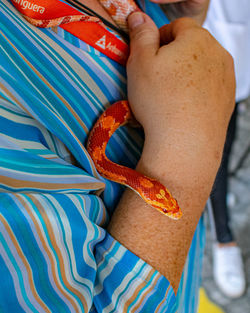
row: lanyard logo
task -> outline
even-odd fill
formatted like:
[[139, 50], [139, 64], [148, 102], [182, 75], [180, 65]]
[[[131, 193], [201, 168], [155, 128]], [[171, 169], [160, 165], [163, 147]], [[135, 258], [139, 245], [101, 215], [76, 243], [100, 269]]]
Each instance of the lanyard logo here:
[[43, 14], [45, 11], [45, 7], [29, 2], [31, 1], [23, 0], [13, 0], [13, 2], [14, 2], [20, 6], [23, 10], [31, 10], [35, 12], [37, 12], [41, 14]]
[[104, 49], [106, 49], [106, 35], [102, 36], [104, 37], [100, 37], [102, 38], [98, 40], [95, 44], [101, 48]]
[[[117, 47], [115, 43], [108, 42], [108, 44], [106, 44], [106, 35], [103, 35], [100, 39], [95, 42], [95, 45], [99, 47], [104, 50], [109, 50], [112, 54], [116, 55], [122, 59], [126, 59], [126, 57], [122, 50], [118, 48]], [[102, 52], [105, 53], [105, 51]], [[107, 55], [107, 52], [106, 53]]]

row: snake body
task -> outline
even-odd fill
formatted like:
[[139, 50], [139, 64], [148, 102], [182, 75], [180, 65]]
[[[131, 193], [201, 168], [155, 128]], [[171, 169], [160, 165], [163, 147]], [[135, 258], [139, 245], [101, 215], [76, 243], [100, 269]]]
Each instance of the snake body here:
[[[148, 177], [132, 169], [114, 163], [106, 157], [105, 150], [109, 140], [117, 128], [127, 123], [128, 121], [133, 119], [128, 101], [119, 101], [109, 107], [101, 116], [94, 126], [89, 136], [87, 147], [89, 153], [98, 171], [103, 177], [127, 186], [139, 194], [144, 201], [164, 214], [174, 219], [179, 219], [182, 214], [177, 202], [172, 196], [165, 186], [156, 180]], [[127, 18], [133, 11], [141, 11], [133, 0], [98, 0], [117, 24], [123, 31], [128, 32], [127, 23]], [[93, 22], [105, 27], [102, 21], [97, 17], [78, 12], [77, 11], [75, 15], [66, 14], [65, 16], [46, 19], [40, 19], [36, 17], [24, 15], [25, 18], [32, 24], [39, 27], [52, 27], [77, 22]]]
[[57, 18], [49, 19], [35, 19], [31, 17], [27, 16], [24, 16], [27, 21], [36, 27], [45, 28], [55, 27], [60, 25], [67, 24], [74, 22], [81, 22], [79, 21], [92, 22], [97, 23], [103, 25], [102, 21], [100, 21], [100, 19], [96, 17], [85, 15], [87, 14], [83, 14], [79, 15], [69, 15]]
[[131, 13], [136, 11], [140, 11], [139, 7], [137, 5], [134, 0], [99, 0], [99, 1], [109, 14], [117, 25], [124, 31], [126, 32], [128, 31], [127, 24], [127, 18]]
[[[94, 126], [89, 136], [87, 145], [87, 149], [98, 171], [103, 177], [129, 187], [134, 191], [147, 203], [165, 215], [173, 219], [179, 219], [182, 215], [182, 213], [177, 202], [173, 197], [166, 187], [156, 180], [148, 177], [132, 169], [115, 163], [108, 159], [105, 152], [108, 142], [114, 132], [120, 127], [132, 120], [133, 118], [128, 101], [118, 101], [112, 105], [103, 113]], [[120, 28], [127, 32], [127, 17], [133, 12], [141, 10], [133, 0], [99, 0], [99, 1]]]
[[128, 101], [118, 101], [112, 105], [105, 111], [103, 113], [98, 120], [91, 131], [88, 140], [87, 149], [95, 165], [97, 170], [103, 177], [124, 185], [138, 193], [145, 202], [155, 208], [162, 213], [174, 219], [179, 219], [182, 214], [177, 202], [166, 188], [166, 187], [156, 180], [148, 177], [134, 170], [115, 163], [108, 159], [105, 152], [108, 142], [114, 132], [120, 127], [133, 120], [133, 117], [129, 106]]

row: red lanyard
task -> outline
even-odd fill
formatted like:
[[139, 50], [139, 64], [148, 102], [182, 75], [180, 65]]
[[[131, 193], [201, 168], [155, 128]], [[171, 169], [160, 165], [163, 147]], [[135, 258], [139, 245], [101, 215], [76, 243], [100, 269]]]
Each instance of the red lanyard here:
[[39, 27], [44, 27], [59, 26], [86, 43], [103, 53], [110, 58], [123, 65], [125, 65], [128, 57], [129, 50], [128, 45], [107, 30], [103, 23], [98, 18], [89, 16], [81, 12], [67, 4], [62, 2], [59, 0], [11, 0], [13, 4], [20, 13], [32, 24]]

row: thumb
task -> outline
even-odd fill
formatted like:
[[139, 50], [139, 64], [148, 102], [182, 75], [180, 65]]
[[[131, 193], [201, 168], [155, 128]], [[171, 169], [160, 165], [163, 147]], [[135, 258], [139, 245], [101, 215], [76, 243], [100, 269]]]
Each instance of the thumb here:
[[128, 18], [128, 23], [130, 39], [130, 55], [134, 56], [141, 53], [155, 55], [160, 46], [160, 36], [159, 31], [157, 27], [150, 17], [145, 14], [141, 12], [135, 12], [130, 14]]

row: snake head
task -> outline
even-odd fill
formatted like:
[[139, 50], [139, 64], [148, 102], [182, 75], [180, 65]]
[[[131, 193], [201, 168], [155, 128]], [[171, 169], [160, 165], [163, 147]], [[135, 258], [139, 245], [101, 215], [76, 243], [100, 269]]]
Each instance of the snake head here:
[[176, 220], [181, 218], [182, 214], [182, 213], [177, 201], [171, 194], [164, 185], [163, 185], [158, 181], [145, 176], [140, 178], [140, 185], [144, 187], [142, 188], [139, 187], [141, 197], [150, 205], [155, 208], [163, 214], [171, 218]]
[[180, 208], [176, 199], [174, 198], [172, 198], [157, 204], [151, 204], [151, 205], [163, 214], [167, 216], [172, 219], [177, 220], [181, 218], [182, 216], [182, 212]]

